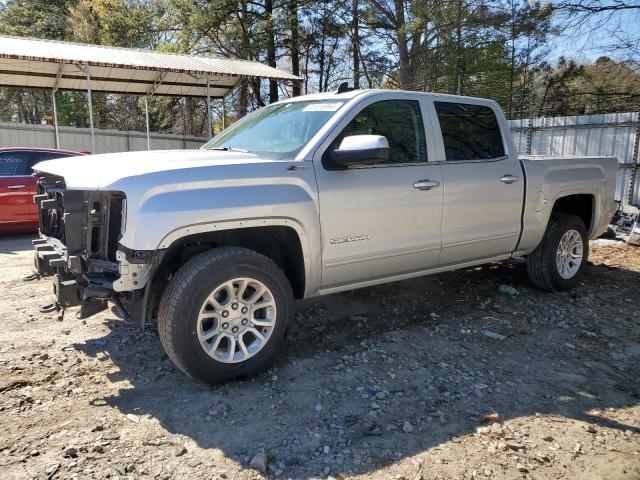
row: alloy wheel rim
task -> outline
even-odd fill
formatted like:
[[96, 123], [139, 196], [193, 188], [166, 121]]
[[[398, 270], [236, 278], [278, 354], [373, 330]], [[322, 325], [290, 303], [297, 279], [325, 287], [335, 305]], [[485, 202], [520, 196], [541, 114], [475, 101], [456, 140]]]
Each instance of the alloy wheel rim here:
[[230, 280], [215, 287], [205, 300], [200, 308], [197, 323], [197, 333], [200, 344], [206, 353], [215, 360], [224, 363], [239, 363], [247, 360], [263, 349], [268, 342], [276, 325], [277, 311], [274, 296], [265, 284], [253, 278], [242, 277]]
[[583, 243], [581, 234], [577, 230], [571, 229], [566, 232], [562, 237], [558, 246], [556, 254], [556, 263], [559, 275], [564, 279], [570, 279], [574, 277], [580, 268], [583, 260]]

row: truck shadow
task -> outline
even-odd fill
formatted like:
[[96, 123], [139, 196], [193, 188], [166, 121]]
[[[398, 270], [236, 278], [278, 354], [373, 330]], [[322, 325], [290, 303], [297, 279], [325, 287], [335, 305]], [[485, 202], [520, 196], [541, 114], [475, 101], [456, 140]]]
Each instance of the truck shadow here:
[[29, 251], [33, 250], [33, 244], [30, 242], [38, 236], [35, 234], [4, 234], [0, 233], [1, 242], [0, 243], [0, 254], [7, 254], [14, 255], [20, 252]]
[[[497, 412], [502, 420], [537, 414], [576, 419], [608, 428], [640, 433], [638, 426], [619, 423], [593, 411], [637, 405], [640, 400], [640, 344], [637, 307], [633, 308], [640, 272], [591, 264], [581, 286], [568, 293], [547, 294], [530, 288], [521, 264], [498, 264], [341, 294], [302, 303], [285, 352], [273, 368], [257, 378], [211, 387], [193, 382], [168, 363], [153, 327], [138, 332], [116, 320], [108, 320], [109, 335], [75, 346], [91, 357], [102, 351], [120, 368], [109, 380], [127, 380], [129, 385], [110, 397], [95, 399], [96, 405], [107, 403], [125, 414], [152, 415], [169, 434], [185, 435], [202, 447], [216, 449], [245, 466], [252, 455], [264, 449], [272, 455], [275, 466], [282, 461], [286, 475], [297, 479], [329, 473], [367, 473], [475, 431], [486, 414]], [[403, 432], [404, 421], [412, 422], [413, 432]], [[505, 337], [487, 337], [487, 330]]]

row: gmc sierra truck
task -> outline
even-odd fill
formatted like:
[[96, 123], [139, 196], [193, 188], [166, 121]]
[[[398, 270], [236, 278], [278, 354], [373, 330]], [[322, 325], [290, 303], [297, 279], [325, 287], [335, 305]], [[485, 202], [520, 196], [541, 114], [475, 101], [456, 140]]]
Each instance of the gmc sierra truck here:
[[160, 339], [169, 357], [186, 375], [211, 384], [254, 374], [270, 365], [283, 345], [296, 300], [514, 258], [526, 258], [531, 282], [548, 291], [566, 290], [578, 282], [588, 259], [589, 241], [606, 231], [615, 209], [616, 159], [597, 157], [518, 157], [504, 116], [496, 102], [481, 99], [403, 91], [351, 90], [292, 98], [257, 110], [231, 126], [198, 150], [133, 152], [45, 161], [33, 167], [40, 180], [35, 198], [40, 214], [40, 236], [35, 244], [35, 266], [39, 276], [52, 275], [57, 309], [80, 306], [77, 316], [85, 318], [111, 306], [116, 315], [139, 326], [157, 317]]

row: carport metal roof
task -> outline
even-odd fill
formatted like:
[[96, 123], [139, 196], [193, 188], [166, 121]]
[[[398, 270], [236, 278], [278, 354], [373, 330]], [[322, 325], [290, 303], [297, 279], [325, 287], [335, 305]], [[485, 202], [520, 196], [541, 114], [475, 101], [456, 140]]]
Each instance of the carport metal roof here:
[[95, 141], [91, 93], [95, 91], [144, 95], [146, 119], [147, 143], [149, 149], [149, 124], [147, 96], [156, 95], [206, 97], [207, 103], [208, 132], [211, 139], [212, 127], [211, 98], [224, 98], [242, 78], [263, 78], [289, 82], [300, 82], [301, 78], [287, 72], [252, 61], [159, 52], [148, 50], [93, 45], [0, 35], [0, 87], [51, 89], [56, 139], [56, 147], [60, 147], [59, 142], [55, 92], [59, 90], [87, 90], [88, 96], [92, 151], [95, 152]]
[[92, 45], [0, 35], [0, 86], [31, 88], [86, 90], [86, 75], [90, 71], [92, 91], [149, 95], [193, 96], [202, 97], [207, 96], [207, 82], [209, 82], [209, 95], [213, 98], [222, 98], [243, 78], [265, 78], [296, 83], [302, 79], [290, 73], [251, 61], [168, 53], [146, 50]]

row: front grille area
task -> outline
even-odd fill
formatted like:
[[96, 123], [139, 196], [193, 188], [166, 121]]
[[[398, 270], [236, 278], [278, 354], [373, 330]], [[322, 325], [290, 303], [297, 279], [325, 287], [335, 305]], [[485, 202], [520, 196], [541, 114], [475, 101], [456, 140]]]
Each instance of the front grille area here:
[[63, 179], [59, 177], [44, 177], [38, 180], [38, 194], [35, 198], [36, 203], [39, 207], [40, 230], [43, 235], [56, 239], [70, 252], [81, 252], [85, 247], [84, 234], [84, 228], [86, 228], [88, 196], [92, 195], [90, 191], [76, 190], [67, 190]]
[[48, 239], [54, 239], [67, 258], [74, 256], [81, 259], [83, 272], [94, 273], [117, 272], [116, 253], [118, 243], [121, 233], [124, 197], [124, 193], [92, 190], [75, 190], [67, 189], [63, 178], [50, 176], [41, 178], [38, 183], [38, 195], [34, 198], [40, 209], [40, 233]]
[[113, 282], [120, 279], [116, 252], [121, 235], [125, 197], [122, 192], [67, 189], [63, 177], [45, 176], [38, 180], [37, 195], [33, 198], [39, 209], [40, 238], [34, 241], [34, 265], [38, 276], [53, 276], [54, 291], [56, 298], [56, 308], [63, 309], [74, 306], [80, 306], [79, 318], [86, 318], [107, 308], [107, 301], [114, 298]]
[[39, 178], [37, 189], [37, 194], [35, 201], [39, 208], [39, 214], [40, 230], [42, 234], [61, 240], [64, 244], [64, 225], [63, 220], [64, 210], [62, 193], [65, 189], [64, 181], [58, 177]]

